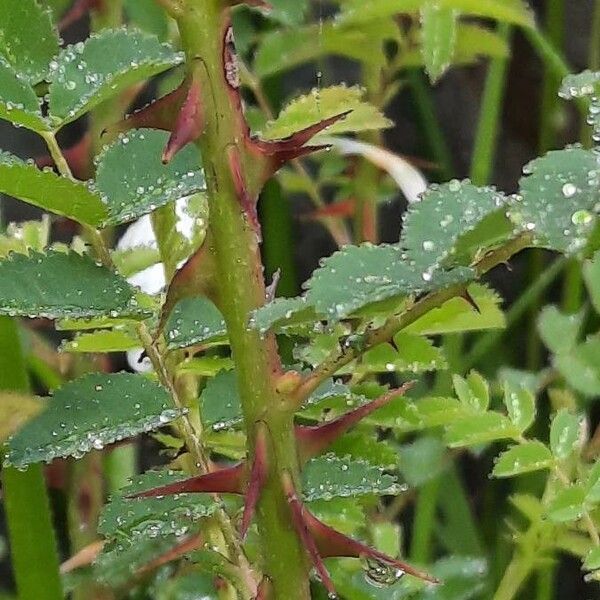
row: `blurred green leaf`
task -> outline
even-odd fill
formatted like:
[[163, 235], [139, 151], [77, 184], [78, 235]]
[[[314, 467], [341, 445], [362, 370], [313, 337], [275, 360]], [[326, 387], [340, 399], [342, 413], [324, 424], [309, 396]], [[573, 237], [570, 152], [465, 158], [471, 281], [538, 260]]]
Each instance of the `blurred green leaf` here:
[[551, 468], [553, 461], [552, 453], [543, 443], [536, 440], [532, 440], [513, 446], [506, 451], [500, 454], [496, 459], [492, 475], [496, 477], [509, 477], [543, 469]]
[[563, 459], [567, 458], [574, 452], [579, 441], [581, 426], [581, 422], [580, 418], [564, 409], [560, 409], [556, 414], [552, 420], [550, 430], [550, 447], [554, 455], [559, 459]]
[[582, 324], [584, 316], [583, 310], [578, 313], [568, 315], [561, 313], [557, 307], [552, 305], [544, 307], [538, 319], [538, 328], [541, 337], [547, 347], [554, 353], [567, 353], [573, 350], [576, 344]]
[[124, 352], [141, 346], [140, 340], [130, 332], [123, 330], [118, 330], [101, 330], [90, 333], [77, 334], [72, 340], [66, 341], [61, 345], [61, 350], [66, 352], [77, 353], [95, 353]]
[[432, 83], [437, 81], [453, 61], [456, 39], [456, 29], [458, 13], [455, 9], [440, 6], [435, 0], [426, 0], [420, 9], [421, 25], [421, 49], [426, 70]]
[[481, 414], [473, 415], [452, 423], [446, 427], [445, 439], [450, 447], [459, 447], [476, 445], [509, 438], [517, 439], [520, 435], [520, 431], [507, 417], [495, 412], [489, 412]]
[[470, 410], [477, 412], [482, 412], [487, 410], [490, 401], [489, 386], [483, 377], [475, 371], [471, 371], [466, 379], [456, 374], [452, 375], [453, 384], [456, 394], [462, 404]]
[[555, 496], [550, 502], [547, 509], [548, 517], [555, 522], [565, 522], [574, 521], [582, 517], [585, 510], [584, 504], [585, 494], [584, 488], [578, 485], [559, 489]]
[[523, 387], [517, 387], [505, 382], [504, 389], [504, 395], [503, 399], [510, 419], [519, 429], [522, 432], [526, 431], [532, 424], [535, 418], [536, 410], [535, 397], [530, 391]]

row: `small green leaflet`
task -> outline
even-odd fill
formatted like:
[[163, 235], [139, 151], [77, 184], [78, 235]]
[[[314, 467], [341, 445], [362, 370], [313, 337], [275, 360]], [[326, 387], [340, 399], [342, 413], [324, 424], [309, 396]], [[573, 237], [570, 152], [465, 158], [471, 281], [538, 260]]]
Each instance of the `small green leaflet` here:
[[427, 0], [420, 9], [421, 23], [421, 50], [426, 70], [432, 83], [437, 81], [453, 61], [456, 40], [458, 12], [454, 9], [440, 6], [436, 0]]
[[107, 209], [100, 196], [91, 189], [86, 183], [59, 176], [50, 169], [39, 170], [33, 163], [24, 161], [6, 152], [0, 151], [0, 192], [4, 193], [55, 214], [62, 215], [81, 223], [96, 227], [100, 226], [107, 214]]
[[586, 510], [585, 501], [585, 489], [580, 485], [573, 485], [573, 486], [561, 489], [557, 493], [551, 501], [547, 509], [548, 517], [555, 522], [564, 522], [575, 521], [582, 517]]
[[241, 403], [238, 390], [237, 375], [234, 371], [221, 371], [213, 378], [209, 379], [200, 397], [200, 409], [202, 417], [202, 421], [206, 427], [210, 427], [215, 431], [230, 428], [242, 421]]
[[190, 145], [183, 149], [166, 165], [161, 162], [161, 153], [167, 142], [169, 133], [152, 129], [139, 129], [122, 134], [109, 146], [105, 147], [97, 159], [97, 169], [95, 187], [102, 196], [107, 207], [109, 214], [106, 224], [113, 225], [128, 222], [153, 211], [166, 204], [204, 189], [205, 185], [203, 174], [199, 167], [199, 155], [195, 146]]
[[600, 394], [600, 339], [596, 336], [590, 336], [586, 341], [578, 345], [569, 352], [559, 354], [554, 357], [554, 365], [572, 388], [591, 398]]
[[[276, 120], [268, 123], [260, 136], [266, 139], [274, 139], [285, 138], [300, 130], [333, 116], [351, 110], [350, 114], [325, 130], [323, 134], [335, 134], [385, 128], [393, 125], [376, 107], [363, 100], [364, 91], [358, 87], [347, 87], [343, 85], [338, 85], [321, 89], [314, 89], [308, 94], [295, 99], [286, 107], [282, 111]], [[318, 141], [317, 135], [312, 141]]]
[[59, 45], [58, 34], [52, 24], [50, 13], [42, 8], [36, 0], [0, 0], [0, 55], [6, 62], [12, 66], [19, 77], [31, 84], [35, 84], [44, 79], [48, 72], [50, 61], [59, 52]]
[[509, 212], [510, 218], [520, 230], [532, 232], [535, 237], [535, 244], [569, 254], [576, 254], [583, 250], [587, 243], [587, 239], [597, 220], [597, 207], [600, 202], [600, 155], [596, 152], [576, 146], [557, 151], [552, 151], [541, 157], [534, 160], [523, 168], [525, 175], [520, 181], [520, 201], [515, 203]]
[[524, 387], [517, 387], [505, 382], [504, 387], [504, 403], [507, 409], [508, 416], [513, 423], [522, 432], [528, 429], [534, 421], [536, 412], [535, 397], [529, 390]]
[[552, 305], [544, 307], [538, 318], [538, 330], [543, 341], [550, 350], [555, 353], [567, 353], [573, 350], [576, 344], [582, 324], [585, 315], [583, 311], [573, 314], [562, 314], [557, 307]]
[[337, 497], [343, 497], [367, 495], [396, 495], [404, 491], [405, 487], [399, 484], [394, 476], [385, 473], [383, 468], [363, 461], [349, 458], [341, 458], [332, 454], [327, 454], [310, 460], [303, 469], [303, 497], [308, 502], [321, 499], [327, 500]]
[[136, 477], [134, 481], [120, 490], [118, 495], [114, 495], [105, 506], [100, 517], [98, 528], [99, 533], [107, 537], [115, 536], [120, 537], [127, 536], [133, 538], [146, 535], [161, 536], [173, 534], [180, 536], [188, 532], [192, 523], [213, 513], [219, 507], [210, 494], [180, 494], [161, 497], [145, 497], [129, 499], [125, 496], [186, 479], [189, 475], [178, 471], [164, 470], [147, 472]]
[[87, 256], [82, 256], [73, 252], [67, 254], [50, 249], [46, 254], [32, 252], [29, 256], [13, 254], [0, 262], [0, 313], [15, 316], [44, 317], [52, 319], [63, 318], [81, 318], [103, 316], [131, 316], [142, 313], [137, 301], [135, 289], [119, 276], [105, 267], [98, 265]]
[[65, 352], [78, 353], [97, 353], [122, 352], [141, 347], [141, 343], [137, 337], [126, 331], [116, 329], [114, 330], [102, 330], [89, 333], [82, 333], [77, 335], [71, 340], [65, 342], [61, 345], [60, 350]]
[[408, 258], [416, 263], [416, 268], [433, 269], [437, 267], [452, 254], [458, 240], [469, 231], [473, 231], [485, 217], [503, 209], [506, 203], [506, 197], [491, 187], [476, 187], [468, 181], [453, 180], [445, 184], [429, 186], [419, 202], [412, 203], [403, 218], [403, 228], [400, 243], [406, 250]]
[[473, 270], [462, 267], [447, 271], [426, 268], [422, 270], [408, 264], [402, 251], [398, 246], [364, 244], [360, 246], [347, 246], [323, 261], [307, 283], [306, 299], [308, 304], [314, 306], [317, 312], [333, 320], [343, 319], [366, 305], [393, 297], [401, 297], [412, 294], [419, 294], [465, 282], [473, 277]]
[[578, 416], [571, 413], [565, 409], [561, 409], [556, 414], [552, 420], [550, 431], [550, 447], [554, 455], [559, 459], [566, 459], [574, 452], [579, 441], [581, 426], [581, 420]]
[[500, 454], [496, 459], [492, 475], [499, 478], [504, 477], [509, 477], [543, 469], [551, 468], [554, 462], [550, 450], [542, 443], [537, 440], [532, 440], [513, 446], [506, 451]]
[[57, 390], [44, 411], [28, 422], [9, 440], [5, 463], [20, 468], [35, 462], [49, 462], [56, 458], [69, 456], [80, 457], [93, 449], [101, 449], [108, 444], [162, 427], [181, 416], [182, 410], [173, 408], [170, 397], [164, 388], [141, 375], [125, 373], [109, 374], [96, 373], [87, 375], [66, 384]]
[[587, 123], [592, 126], [592, 137], [596, 142], [600, 141], [600, 101], [599, 97], [600, 89], [600, 71], [586, 70], [580, 73], [567, 75], [563, 80], [559, 92], [559, 96], [568, 100], [582, 98], [589, 98], [590, 102]]
[[521, 432], [509, 419], [502, 414], [490, 411], [482, 414], [474, 414], [452, 423], [447, 427], [445, 437], [447, 442], [450, 447], [462, 447], [481, 444], [507, 438], [518, 439]]
[[249, 326], [257, 330], [263, 335], [273, 327], [278, 331], [283, 331], [297, 327], [312, 325], [317, 319], [314, 308], [307, 304], [305, 297], [285, 298], [277, 298], [253, 312], [249, 321]]
[[39, 101], [32, 87], [27, 82], [20, 78], [10, 65], [6, 64], [0, 56], [0, 118], [34, 131], [43, 131], [48, 129], [48, 124], [42, 115]]
[[223, 317], [218, 309], [209, 299], [202, 297], [182, 299], [175, 306], [169, 316], [165, 329], [165, 334], [169, 350], [184, 348], [198, 344], [219, 343], [225, 343], [227, 332]]
[[50, 65], [50, 90], [49, 95], [50, 117], [55, 127], [59, 128], [81, 116], [108, 98], [117, 94], [131, 86], [181, 63], [184, 55], [175, 52], [167, 45], [160, 43], [156, 37], [136, 31], [124, 29], [104, 30], [98, 34], [94, 34], [85, 41], [65, 48]]

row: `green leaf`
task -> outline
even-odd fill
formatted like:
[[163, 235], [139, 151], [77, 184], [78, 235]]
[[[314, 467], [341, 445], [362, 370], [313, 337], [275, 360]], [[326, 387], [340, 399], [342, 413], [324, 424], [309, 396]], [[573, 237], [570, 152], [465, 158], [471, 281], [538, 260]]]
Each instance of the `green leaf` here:
[[189, 145], [176, 154], [172, 161], [166, 165], [162, 163], [161, 155], [170, 133], [151, 129], [140, 129], [121, 134], [113, 144], [104, 148], [97, 160], [96, 187], [103, 197], [109, 212], [107, 224], [114, 225], [130, 221], [149, 213], [166, 204], [204, 189], [205, 185], [203, 173], [199, 168], [199, 157], [197, 149], [194, 145]]
[[447, 258], [451, 256], [460, 237], [469, 231], [473, 231], [486, 216], [502, 210], [506, 203], [506, 197], [491, 187], [479, 188], [467, 181], [454, 180], [439, 186], [432, 186], [424, 193], [420, 202], [411, 203], [403, 218], [403, 228], [400, 244], [406, 249], [409, 259], [415, 261], [417, 268], [428, 269], [435, 269]]
[[555, 305], [544, 307], [538, 319], [538, 328], [540, 336], [547, 347], [554, 353], [567, 353], [573, 350], [576, 344], [580, 329], [585, 315], [583, 311], [573, 314], [563, 314]]
[[361, 504], [351, 497], [349, 498], [334, 498], [330, 500], [317, 500], [310, 503], [310, 510], [317, 518], [336, 530], [348, 535], [352, 536], [365, 527], [365, 512]]
[[227, 329], [222, 315], [216, 306], [204, 296], [180, 300], [175, 306], [169, 316], [165, 329], [165, 333], [169, 350], [184, 348], [198, 344], [226, 343]]
[[472, 270], [467, 268], [459, 268], [449, 271], [412, 268], [403, 257], [403, 252], [398, 246], [365, 244], [361, 246], [347, 246], [321, 262], [322, 266], [315, 271], [306, 285], [308, 289], [306, 296], [308, 304], [314, 306], [317, 312], [333, 320], [339, 320], [372, 303], [391, 298], [423, 293], [468, 281], [473, 275]]
[[590, 397], [596, 396], [600, 394], [600, 338], [596, 337], [590, 337], [583, 343], [576, 346], [571, 352], [563, 354], [557, 355], [554, 360], [556, 367], [572, 388]]
[[157, 586], [155, 600], [219, 600], [220, 596], [215, 586], [215, 578], [209, 572], [189, 572], [166, 580], [162, 582]]
[[466, 379], [455, 373], [452, 378], [454, 390], [461, 403], [470, 411], [477, 412], [482, 412], [486, 411], [489, 405], [490, 399], [489, 387], [484, 378], [475, 371], [471, 371]]
[[381, 344], [365, 352], [358, 361], [338, 371], [339, 374], [352, 373], [359, 375], [369, 373], [403, 372], [418, 373], [442, 369], [447, 367], [446, 361], [441, 350], [433, 345], [428, 338], [402, 332], [394, 335], [394, 347], [390, 344]]
[[534, 421], [536, 412], [535, 397], [529, 390], [524, 387], [513, 386], [506, 382], [504, 383], [504, 401], [510, 420], [523, 432], [529, 428]]
[[25, 221], [17, 223], [12, 222], [7, 225], [5, 233], [0, 235], [0, 257], [4, 258], [12, 252], [17, 252], [23, 254], [27, 254], [31, 250], [42, 252], [47, 246], [49, 242], [51, 225], [50, 220], [48, 215], [43, 215], [40, 221]]
[[597, 546], [590, 550], [586, 556], [583, 564], [583, 568], [589, 571], [592, 571], [600, 569], [600, 547]]
[[548, 516], [552, 521], [561, 523], [562, 522], [575, 521], [583, 516], [585, 509], [584, 504], [585, 496], [585, 492], [582, 486], [578, 485], [565, 488], [559, 490], [556, 495], [551, 501], [547, 509]]
[[0, 152], [0, 192], [4, 193], [53, 213], [65, 216], [78, 222], [96, 227], [101, 224], [107, 214], [107, 210], [100, 196], [90, 189], [86, 183], [59, 176], [51, 170], [40, 170], [32, 163], [26, 162], [6, 152]]
[[581, 251], [587, 243], [587, 238], [596, 223], [596, 207], [600, 201], [600, 187], [597, 183], [600, 176], [600, 157], [596, 152], [578, 147], [570, 147], [563, 150], [552, 151], [526, 165], [523, 170], [526, 176], [520, 179], [520, 201], [515, 203], [509, 212], [512, 221], [522, 230], [533, 232], [536, 244], [568, 254], [574, 254]]
[[222, 371], [208, 381], [200, 397], [200, 408], [203, 424], [215, 431], [230, 428], [242, 421], [241, 402], [238, 387], [237, 374], [233, 371]]
[[586, 484], [586, 502], [592, 503], [596, 503], [600, 502], [600, 461], [596, 461], [588, 473]]
[[51, 83], [49, 96], [50, 116], [57, 128], [76, 119], [107, 99], [125, 90], [129, 87], [183, 62], [183, 54], [174, 52], [169, 46], [160, 43], [157, 38], [134, 30], [118, 29], [120, 30], [104, 30], [100, 33], [91, 35], [85, 42], [70, 46], [61, 51], [51, 69], [50, 76]]
[[343, 435], [335, 440], [329, 447], [329, 452], [343, 459], [362, 460], [371, 464], [375, 464], [386, 469], [395, 469], [398, 467], [399, 457], [396, 447], [389, 442], [385, 440], [378, 439], [377, 433], [369, 428], [360, 426], [357, 429]]
[[125, 496], [187, 479], [190, 475], [179, 471], [165, 470], [151, 470], [139, 476], [113, 496], [103, 509], [99, 519], [98, 532], [107, 537], [117, 536], [120, 538], [124, 536], [134, 538], [147, 535], [162, 536], [173, 534], [180, 536], [186, 534], [194, 522], [215, 512], [220, 507], [210, 494], [179, 494], [160, 497], [145, 497], [130, 499]]
[[[376, 107], [363, 100], [364, 90], [358, 87], [347, 87], [343, 85], [338, 85], [320, 89], [314, 89], [308, 94], [295, 99], [283, 109], [276, 120], [268, 123], [260, 136], [266, 139], [274, 139], [285, 138], [302, 129], [348, 110], [353, 111], [347, 116], [323, 131], [326, 135], [386, 128], [393, 124]], [[318, 135], [312, 141], [318, 142]]]
[[128, 316], [142, 313], [135, 297], [135, 291], [124, 279], [102, 266], [97, 265], [88, 257], [73, 253], [67, 254], [51, 250], [44, 254], [32, 253], [28, 256], [13, 254], [6, 259], [0, 262], [0, 313], [15, 316], [43, 317], [52, 319], [69, 317], [76, 318], [103, 316]]
[[230, 370], [234, 368], [235, 364], [233, 360], [229, 357], [209, 356], [195, 357], [187, 358], [178, 364], [176, 369], [178, 375], [186, 373], [204, 377], [213, 377], [223, 370]]
[[554, 455], [559, 459], [566, 459], [573, 453], [579, 441], [581, 426], [581, 422], [579, 417], [569, 412], [565, 409], [561, 409], [556, 414], [552, 420], [550, 431], [550, 447]]
[[273, 328], [278, 331], [282, 331], [293, 330], [308, 325], [312, 326], [317, 319], [317, 317], [313, 307], [307, 304], [305, 297], [285, 298], [277, 298], [258, 309], [253, 312], [249, 321], [249, 326], [263, 334]]
[[585, 282], [591, 301], [596, 313], [600, 314], [600, 250], [594, 254], [591, 260], [585, 261], [582, 268]]
[[[326, 55], [342, 56], [374, 66], [382, 65], [385, 61], [382, 44], [377, 42], [386, 38], [393, 39], [398, 37], [398, 30], [392, 22], [383, 20], [376, 23], [372, 26], [341, 26], [337, 23], [327, 22], [286, 30], [277, 29], [263, 36], [257, 48], [254, 63], [254, 72], [260, 77], [266, 77], [289, 69], [304, 63], [318, 59]], [[319, 43], [315, 43], [315, 39], [319, 39]]]
[[299, 24], [303, 21], [308, 5], [307, 0], [271, 0], [270, 4], [272, 8], [267, 13], [267, 17], [277, 20], [286, 25], [291, 26], [295, 26]]
[[558, 95], [563, 98], [568, 99], [591, 96], [597, 94], [600, 90], [600, 71], [592, 71], [588, 69], [576, 74], [570, 74], [563, 78]]
[[438, 308], [434, 308], [408, 326], [403, 331], [416, 334], [433, 335], [490, 329], [503, 329], [506, 323], [504, 314], [499, 306], [502, 301], [496, 292], [481, 284], [471, 284], [468, 288], [468, 292], [471, 299], [476, 305], [478, 310], [474, 308], [472, 304], [464, 298], [456, 297], [447, 301]]
[[124, 5], [125, 12], [131, 25], [143, 31], [154, 35], [162, 41], [168, 37], [169, 20], [165, 11], [158, 3], [153, 0], [125, 0]]
[[79, 457], [92, 450], [102, 448], [106, 445], [138, 434], [156, 429], [178, 418], [183, 411], [173, 408], [169, 395], [161, 386], [140, 375], [126, 373], [110, 374], [95, 373], [87, 375], [66, 384], [58, 389], [41, 414], [29, 421], [9, 442], [5, 463], [19, 468], [35, 462], [49, 462], [58, 457]]
[[127, 331], [115, 329], [116, 330], [102, 330], [91, 333], [85, 333], [76, 335], [73, 339], [65, 342], [61, 346], [61, 350], [65, 352], [78, 353], [96, 353], [123, 352], [140, 347], [141, 343], [138, 338]]
[[332, 454], [328, 454], [310, 460], [303, 469], [303, 496], [306, 501], [312, 501], [320, 499], [326, 500], [338, 497], [346, 497], [368, 495], [396, 495], [401, 493], [405, 488], [399, 484], [394, 476], [385, 473], [383, 468], [364, 461], [338, 457]]
[[[530, 26], [534, 25], [533, 16], [527, 4], [519, 0], [436, 0], [436, 4], [443, 8], [450, 8], [466, 14], [495, 19], [520, 25]], [[361, 0], [349, 0], [344, 3], [344, 10], [340, 18], [341, 22], [355, 22], [359, 23], [373, 19], [379, 19], [401, 13], [410, 13], [418, 11], [423, 6], [423, 0], [381, 0], [366, 4]]]
[[448, 461], [444, 444], [437, 437], [419, 437], [413, 443], [401, 446], [399, 450], [400, 458], [400, 471], [409, 486], [414, 487], [418, 487], [435, 478], [446, 469], [448, 465]]
[[426, 70], [432, 82], [436, 82], [452, 62], [454, 54], [456, 38], [457, 20], [458, 13], [455, 9], [442, 7], [434, 0], [427, 0], [420, 9], [421, 23], [421, 49]]
[[506, 451], [501, 453], [496, 459], [492, 475], [499, 478], [504, 477], [510, 477], [543, 469], [551, 468], [553, 462], [553, 458], [549, 449], [542, 443], [536, 440], [532, 440], [513, 446]]
[[520, 430], [505, 416], [495, 412], [489, 412], [485, 413], [473, 415], [457, 421], [449, 425], [446, 429], [445, 439], [450, 447], [461, 447], [482, 444], [502, 439], [512, 438], [514, 439], [518, 438], [520, 434]]
[[39, 101], [32, 87], [25, 81], [21, 79], [13, 69], [0, 58], [0, 118], [37, 132], [48, 130], [48, 124], [42, 115]]
[[34, 0], [0, 0], [0, 14], [2, 18], [0, 22], [0, 56], [24, 79], [33, 84], [40, 82], [47, 74], [51, 59], [59, 52], [59, 42], [57, 32], [53, 26], [49, 12], [45, 10]]

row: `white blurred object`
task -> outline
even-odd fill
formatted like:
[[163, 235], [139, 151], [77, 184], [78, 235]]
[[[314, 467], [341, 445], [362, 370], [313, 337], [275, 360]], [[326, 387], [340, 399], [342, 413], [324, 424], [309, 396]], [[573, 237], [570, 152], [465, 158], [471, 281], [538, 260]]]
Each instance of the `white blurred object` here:
[[422, 193], [426, 190], [428, 183], [421, 171], [405, 159], [398, 155], [378, 146], [346, 137], [339, 137], [320, 137], [319, 142], [333, 146], [341, 155], [360, 155], [388, 173], [401, 190], [409, 203], [418, 202]]
[[[157, 248], [157, 243], [152, 226], [150, 215], [144, 215], [129, 226], [119, 240], [116, 248], [121, 251], [140, 247]], [[147, 294], [156, 295], [160, 293], [166, 285], [163, 263], [157, 263], [127, 278], [128, 282]], [[176, 229], [182, 235], [191, 240], [193, 235], [195, 220], [187, 210], [189, 197], [178, 199], [175, 206], [177, 218]], [[141, 348], [127, 351], [127, 361], [131, 368], [138, 372], [147, 372], [153, 369], [147, 357], [139, 361], [143, 352]]]

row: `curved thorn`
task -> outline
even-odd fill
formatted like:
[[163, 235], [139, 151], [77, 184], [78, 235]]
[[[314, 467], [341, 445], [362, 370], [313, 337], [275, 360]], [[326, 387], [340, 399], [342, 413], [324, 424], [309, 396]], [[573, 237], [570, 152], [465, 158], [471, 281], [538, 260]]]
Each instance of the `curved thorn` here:
[[311, 426], [296, 426], [295, 431], [298, 442], [298, 447], [301, 460], [304, 461], [321, 453], [339, 437], [360, 421], [378, 409], [384, 406], [397, 397], [402, 395], [413, 386], [415, 382], [408, 382], [398, 388], [390, 391], [376, 399], [353, 410], [331, 421], [322, 424]]
[[256, 207], [257, 203], [256, 198], [252, 198], [248, 190], [245, 178], [242, 169], [241, 156], [237, 146], [231, 145], [227, 150], [227, 158], [236, 195], [241, 206], [250, 224], [258, 236], [259, 242], [261, 239], [261, 230]]
[[298, 498], [290, 474], [284, 471], [282, 478], [282, 482], [291, 511], [293, 524], [310, 558], [313, 565], [319, 576], [322, 583], [330, 595], [337, 597], [334, 585], [321, 557], [315, 540], [310, 532], [306, 517], [309, 513]]
[[126, 498], [131, 499], [146, 497], [153, 497], [171, 495], [183, 493], [234, 493], [243, 494], [242, 483], [245, 470], [245, 463], [239, 463], [232, 467], [189, 478], [175, 483], [169, 484], [126, 496]]
[[176, 118], [171, 135], [163, 152], [162, 158], [162, 162], [166, 164], [171, 161], [177, 152], [189, 143], [198, 139], [204, 128], [204, 118], [200, 86], [198, 80], [192, 79], [189, 85], [185, 99]]
[[420, 579], [433, 583], [439, 583], [438, 579], [402, 561], [393, 558], [381, 552], [351, 538], [326, 525], [305, 509], [304, 516], [307, 528], [314, 540], [319, 552], [322, 557], [345, 557], [358, 558], [365, 556], [376, 559]]

